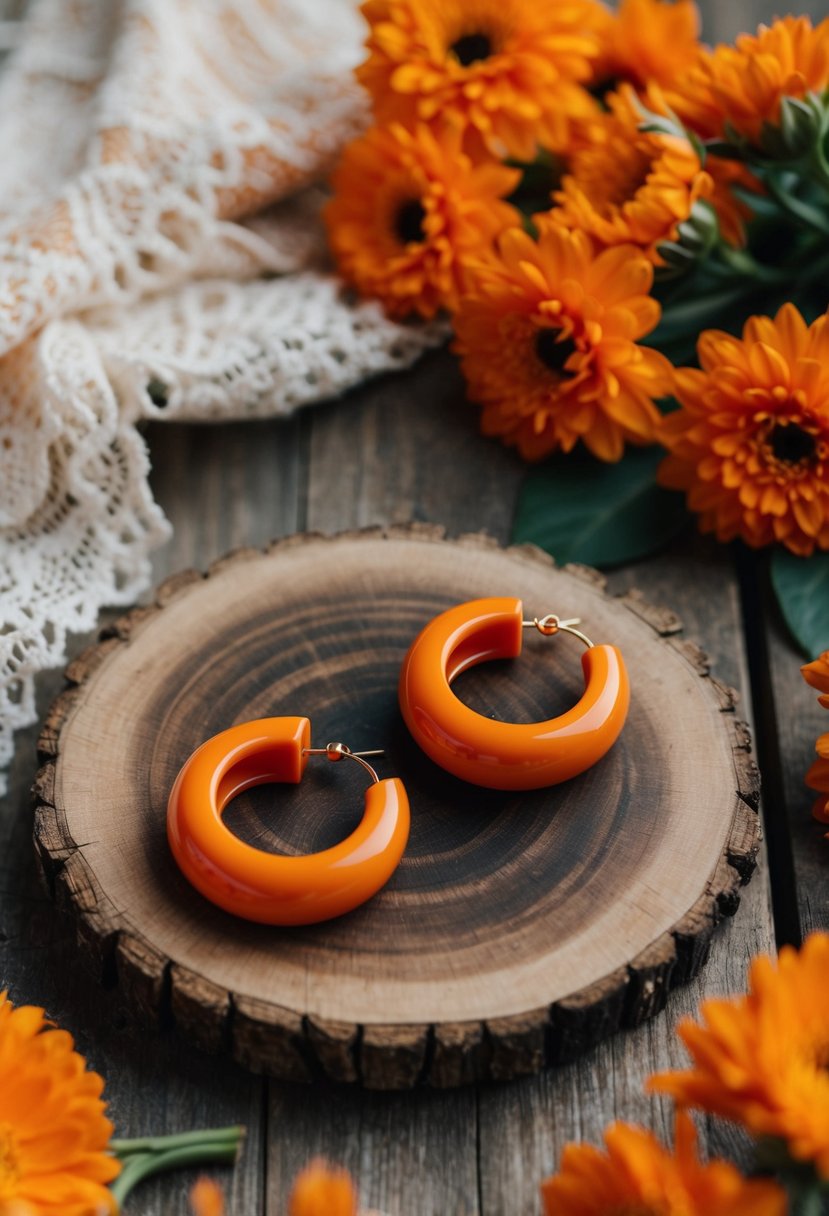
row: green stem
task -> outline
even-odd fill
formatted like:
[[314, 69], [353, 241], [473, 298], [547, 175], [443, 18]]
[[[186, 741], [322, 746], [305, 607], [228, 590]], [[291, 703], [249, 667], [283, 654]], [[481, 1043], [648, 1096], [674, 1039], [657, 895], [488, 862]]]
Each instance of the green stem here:
[[764, 284], [777, 285], [791, 281], [791, 270], [767, 266], [760, 263], [745, 249], [738, 249], [723, 243], [718, 246], [716, 253], [720, 260], [736, 277]]
[[664, 304], [661, 322], [652, 334], [648, 335], [647, 343], [660, 347], [662, 343], [690, 334], [696, 336], [701, 328], [711, 327], [705, 324], [726, 309], [744, 299], [750, 292], [750, 285], [744, 283], [726, 290], [701, 295], [678, 304]]
[[113, 1139], [109, 1146], [116, 1157], [123, 1158], [135, 1153], [158, 1152], [207, 1143], [224, 1142], [238, 1144], [244, 1134], [245, 1129], [239, 1125], [213, 1129], [203, 1129], [163, 1136], [128, 1139]]
[[769, 174], [763, 181], [769, 193], [784, 212], [802, 225], [825, 237], [829, 235], [829, 216], [816, 207], [786, 191], [774, 174]]
[[825, 122], [819, 136], [816, 140], [807, 166], [812, 170], [813, 178], [825, 191], [829, 192], [829, 162], [824, 151], [823, 144], [826, 133], [826, 124]]
[[120, 1209], [135, 1186], [146, 1178], [171, 1169], [213, 1164], [231, 1164], [236, 1161], [244, 1131], [243, 1127], [226, 1128], [182, 1133], [174, 1135], [127, 1140], [115, 1140], [111, 1142], [112, 1151], [123, 1161], [123, 1169], [112, 1185], [111, 1191]]
[[793, 1196], [793, 1216], [823, 1216], [825, 1210], [822, 1195], [822, 1189], [818, 1186], [812, 1186], [797, 1190]]

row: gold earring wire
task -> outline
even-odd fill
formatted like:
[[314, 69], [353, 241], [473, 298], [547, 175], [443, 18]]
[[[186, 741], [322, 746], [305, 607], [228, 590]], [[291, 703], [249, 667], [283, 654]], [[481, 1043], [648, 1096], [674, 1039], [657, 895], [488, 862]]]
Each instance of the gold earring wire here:
[[382, 756], [385, 752], [381, 749], [355, 753], [347, 745], [337, 742], [328, 743], [325, 748], [302, 748], [303, 754], [311, 756], [326, 756], [331, 762], [337, 762], [345, 758], [353, 759], [358, 763], [368, 772], [375, 783], [379, 783], [379, 778], [374, 768], [362, 757], [371, 756]]
[[541, 618], [535, 617], [531, 620], [522, 622], [522, 628], [535, 628], [544, 636], [554, 636], [560, 632], [567, 632], [576, 637], [585, 644], [588, 649], [593, 647], [594, 643], [583, 633], [572, 627], [581, 623], [581, 618], [575, 618], [562, 621], [556, 614], [551, 613]]

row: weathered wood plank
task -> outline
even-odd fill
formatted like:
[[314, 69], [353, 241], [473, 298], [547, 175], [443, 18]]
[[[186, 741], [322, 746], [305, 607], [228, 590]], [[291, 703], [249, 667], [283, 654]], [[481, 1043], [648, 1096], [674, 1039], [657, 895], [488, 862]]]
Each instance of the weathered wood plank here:
[[760, 22], [770, 23], [773, 19], [786, 13], [806, 14], [817, 20], [827, 15], [824, 0], [801, 0], [789, 6], [780, 6], [773, 0], [732, 0], [727, 4], [717, 3], [717, 0], [697, 0], [703, 19], [703, 34], [707, 42], [731, 41], [742, 31], [753, 32]]
[[[680, 1017], [694, 1014], [704, 997], [743, 989], [747, 964], [753, 954], [773, 948], [767, 877], [763, 866], [743, 894], [738, 915], [715, 931], [709, 960], [698, 977], [669, 996], [665, 1012], [635, 1030], [624, 1031], [567, 1067], [541, 1077], [482, 1092], [480, 1110], [482, 1212], [487, 1216], [539, 1212], [537, 1182], [555, 1169], [565, 1142], [581, 1139], [600, 1144], [604, 1127], [616, 1118], [642, 1122], [668, 1139], [672, 1134], [670, 1107], [644, 1094], [643, 1082], [651, 1072], [681, 1065], [684, 1055], [673, 1030]], [[690, 539], [667, 554], [610, 576], [609, 589], [622, 593], [633, 585], [643, 590], [651, 603], [681, 608], [686, 637], [702, 645], [717, 676], [744, 691], [747, 681], [741, 643], [738, 591], [727, 553], [712, 544]], [[710, 1149], [746, 1159], [746, 1146], [738, 1132], [721, 1125], [709, 1128], [707, 1138]], [[741, 717], [748, 711], [745, 697], [739, 707]]]
[[152, 485], [156, 497], [175, 529], [171, 541], [155, 555], [153, 569], [156, 582], [191, 568], [203, 571], [210, 563], [240, 545], [261, 547], [273, 539], [304, 528], [304, 514], [307, 419], [303, 416], [280, 422], [253, 421], [241, 424], [198, 427], [156, 424], [148, 431], [153, 466]]
[[767, 812], [776, 816], [781, 830], [789, 840], [790, 854], [786, 860], [791, 866], [796, 904], [797, 934], [802, 937], [815, 930], [829, 931], [829, 842], [824, 837], [828, 828], [811, 817], [811, 805], [817, 795], [805, 786], [804, 777], [815, 756], [815, 740], [829, 730], [829, 713], [818, 704], [816, 691], [805, 684], [800, 673], [800, 666], [807, 661], [794, 645], [775, 611], [769, 606], [764, 619], [770, 667], [770, 720], [775, 736], [769, 748], [770, 784], [775, 790], [775, 804]]

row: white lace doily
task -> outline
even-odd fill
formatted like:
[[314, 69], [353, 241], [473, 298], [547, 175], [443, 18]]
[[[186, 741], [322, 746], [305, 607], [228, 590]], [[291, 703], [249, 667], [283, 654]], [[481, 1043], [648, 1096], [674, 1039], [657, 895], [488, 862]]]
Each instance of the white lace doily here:
[[318, 187], [342, 146], [366, 122], [365, 105], [350, 72], [361, 55], [363, 30], [354, 0], [34, 0], [18, 48], [0, 74], [0, 568], [0, 778], [12, 755], [13, 731], [35, 720], [33, 675], [64, 660], [67, 633], [92, 628], [102, 605], [130, 604], [149, 581], [149, 553], [168, 535], [168, 524], [149, 493], [147, 452], [135, 425], [146, 416], [191, 420], [275, 416], [339, 393], [372, 374], [407, 365], [443, 336], [442, 326], [401, 326], [388, 321], [375, 304], [350, 302], [327, 266]]

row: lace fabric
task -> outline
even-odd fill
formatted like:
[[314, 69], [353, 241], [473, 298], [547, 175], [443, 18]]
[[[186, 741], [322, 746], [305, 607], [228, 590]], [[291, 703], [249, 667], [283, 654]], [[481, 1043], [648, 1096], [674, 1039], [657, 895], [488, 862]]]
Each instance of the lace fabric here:
[[136, 424], [149, 417], [197, 421], [286, 415], [302, 405], [337, 395], [372, 374], [407, 366], [445, 335], [443, 324], [402, 326], [388, 321], [375, 303], [351, 301], [328, 266], [320, 215], [321, 183], [342, 146], [366, 121], [365, 105], [351, 75], [364, 35], [352, 0], [38, 0], [30, 8], [20, 45], [0, 74], [0, 427], [0, 771], [11, 760], [14, 731], [35, 718], [34, 675], [63, 661], [68, 633], [93, 628], [101, 606], [131, 604], [150, 581], [149, 555], [170, 529], [148, 488], [149, 458]]

